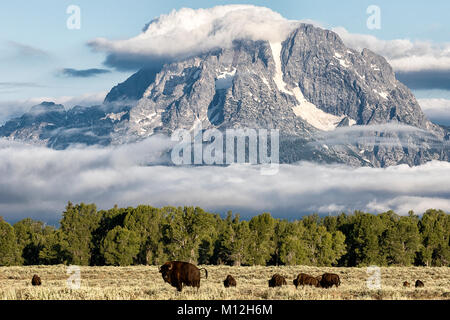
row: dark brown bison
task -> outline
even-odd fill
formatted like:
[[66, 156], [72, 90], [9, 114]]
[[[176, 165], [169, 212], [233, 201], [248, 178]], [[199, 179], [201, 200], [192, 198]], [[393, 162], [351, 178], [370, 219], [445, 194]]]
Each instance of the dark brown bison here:
[[320, 286], [327, 289], [333, 287], [331, 286], [336, 285], [337, 288], [341, 284], [339, 276], [336, 274], [326, 273], [322, 275], [322, 278], [320, 282]]
[[32, 279], [32, 285], [35, 286], [40, 286], [42, 284], [41, 281], [40, 277], [38, 275], [34, 275]]
[[298, 277], [294, 279], [293, 282], [296, 287], [296, 288], [301, 285], [304, 285], [305, 279], [309, 277], [309, 275], [307, 274], [301, 273], [297, 276]]
[[417, 280], [415, 284], [416, 289], [417, 288], [422, 287], [424, 287], [424, 283], [420, 280]]
[[233, 276], [229, 275], [228, 275], [226, 279], [225, 279], [223, 283], [224, 283], [225, 288], [234, 287], [236, 287], [237, 284], [236, 281]]
[[282, 276], [278, 274], [276, 274], [268, 281], [269, 287], [280, 287], [287, 284], [285, 277]]
[[172, 261], [173, 262], [168, 262], [161, 266], [160, 271], [165, 282], [169, 283], [171, 285], [176, 288], [180, 292], [182, 291], [183, 285], [193, 287], [199, 289], [200, 287], [200, 271], [204, 270], [206, 275], [206, 279], [208, 278], [208, 274], [207, 270], [203, 268], [201, 270], [194, 265], [186, 262]]
[[317, 276], [316, 278], [307, 274], [302, 273], [298, 275], [296, 279], [293, 280], [293, 282], [296, 287], [296, 288], [300, 285], [305, 286], [303, 285], [308, 285], [318, 287], [320, 287], [320, 281]]
[[410, 287], [410, 283], [406, 281], [403, 283], [404, 288], [405, 287]]
[[316, 287], [320, 287], [321, 286], [320, 283], [317, 278], [311, 276], [305, 279], [305, 285], [307, 285]]

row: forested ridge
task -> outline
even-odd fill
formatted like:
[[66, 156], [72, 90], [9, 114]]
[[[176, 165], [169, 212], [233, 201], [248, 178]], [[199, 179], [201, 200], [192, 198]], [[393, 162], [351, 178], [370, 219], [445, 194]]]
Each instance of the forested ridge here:
[[160, 265], [169, 260], [182, 260], [200, 264], [257, 265], [287, 265], [342, 266], [350, 267], [374, 265], [383, 266], [450, 266], [450, 215], [440, 210], [430, 209], [420, 216], [410, 212], [408, 216], [400, 216], [391, 211], [376, 215], [357, 211], [352, 214], [322, 217], [315, 215], [306, 216], [294, 221], [275, 219], [267, 212], [246, 221], [229, 212], [225, 218], [196, 207], [171, 207], [157, 208], [149, 206], [139, 206], [135, 208], [114, 208], [106, 211], [97, 209], [95, 204], [73, 204], [69, 202], [63, 215], [58, 229], [28, 218], [11, 225], [0, 217], [0, 265], [48, 265], [63, 264], [101, 266]]

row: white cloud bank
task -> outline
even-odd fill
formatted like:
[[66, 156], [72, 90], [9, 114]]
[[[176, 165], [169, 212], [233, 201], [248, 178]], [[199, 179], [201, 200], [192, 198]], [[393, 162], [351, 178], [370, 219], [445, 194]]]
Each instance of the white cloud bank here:
[[382, 40], [371, 35], [350, 33], [344, 27], [336, 27], [331, 30], [335, 32], [339, 35], [346, 45], [356, 50], [361, 51], [366, 48], [386, 58], [395, 70], [405, 72], [437, 70], [450, 70], [450, 43], [442, 44], [436, 44], [431, 42], [419, 41], [412, 41], [407, 39]]
[[446, 99], [419, 99], [418, 101], [422, 109], [427, 116], [429, 118], [433, 121], [437, 123], [445, 125], [450, 126], [450, 100]]
[[[205, 9], [195, 9], [185, 8], [162, 15], [151, 21], [138, 36], [129, 39], [119, 40], [110, 40], [103, 38], [97, 38], [88, 43], [95, 50], [107, 53], [106, 64], [121, 69], [137, 68], [146, 63], [164, 62], [193, 55], [219, 47], [229, 47], [235, 39], [265, 40], [277, 42], [283, 41], [294, 28], [301, 22], [310, 23], [320, 26], [322, 24], [309, 20], [303, 20], [297, 21], [289, 20], [268, 8], [249, 5], [226, 5]], [[367, 48], [387, 58], [395, 70], [406, 72], [429, 70], [450, 70], [450, 43], [444, 44], [435, 44], [431, 42], [419, 41], [412, 41], [407, 39], [381, 40], [371, 35], [350, 33], [343, 27], [332, 28], [342, 38], [346, 45], [360, 51]]]
[[299, 22], [287, 20], [277, 13], [267, 8], [248, 5], [227, 5], [204, 9], [196, 9], [184, 8], [177, 11], [175, 10], [168, 14], [164, 14], [150, 22], [138, 36], [130, 39], [113, 41], [102, 38], [95, 39], [88, 44], [97, 51], [103, 51], [109, 54], [107, 62], [117, 67], [124, 67], [128, 64], [138, 63], [147, 60], [165, 61], [195, 55], [219, 47], [230, 47], [235, 39], [266, 40], [280, 42], [286, 38]]
[[139, 143], [116, 147], [100, 148], [70, 149], [62, 151], [0, 140], [0, 214], [11, 222], [28, 216], [52, 222], [58, 221], [67, 201], [95, 203], [104, 210], [117, 204], [125, 207], [141, 204], [149, 204], [154, 206], [177, 205], [196, 205], [215, 212], [224, 213], [228, 210], [239, 212], [247, 217], [267, 211], [278, 217], [295, 218], [312, 213], [331, 214], [343, 211], [364, 210], [374, 213], [392, 209], [403, 215], [413, 208], [418, 214], [433, 206], [450, 212], [450, 162], [433, 162], [417, 167], [400, 166], [383, 169], [353, 168], [341, 165], [319, 165], [305, 162], [297, 165], [282, 165], [277, 176], [262, 176], [258, 167], [237, 165], [228, 167], [190, 167], [142, 166], [142, 164], [155, 161], [168, 143], [166, 139], [155, 137]]

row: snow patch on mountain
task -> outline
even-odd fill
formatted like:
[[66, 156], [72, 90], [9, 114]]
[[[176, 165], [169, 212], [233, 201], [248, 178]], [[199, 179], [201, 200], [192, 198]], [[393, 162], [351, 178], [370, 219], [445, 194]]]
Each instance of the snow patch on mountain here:
[[283, 77], [282, 65], [281, 58], [281, 54], [282, 46], [281, 42], [270, 42], [270, 45], [275, 64], [275, 73], [273, 79], [279, 90], [280, 91], [287, 94], [292, 95], [292, 92], [288, 91], [287, 88], [287, 84], [284, 82]]
[[381, 97], [386, 100], [388, 97], [388, 93], [384, 91], [382, 91], [380, 92], [375, 89], [372, 90]]
[[334, 56], [335, 59], [337, 59], [342, 67], [347, 68], [350, 66], [346, 60], [344, 59], [343, 59], [342, 55], [336, 52]]
[[125, 114], [127, 114], [127, 112], [125, 110], [124, 112], [116, 113], [109, 113], [104, 117], [100, 119], [103, 120], [109, 119], [113, 121], [120, 121]]
[[227, 89], [231, 88], [236, 74], [236, 68], [227, 68], [227, 69], [219, 74], [216, 79], [215, 84], [216, 90], [220, 90]]
[[[325, 131], [333, 131], [346, 116], [339, 117], [325, 112], [306, 100], [301, 90], [298, 86], [290, 90], [289, 89], [283, 78], [281, 55], [282, 45], [281, 43], [272, 43], [271, 41], [270, 45], [275, 62], [275, 70], [274, 81], [280, 91], [289, 95], [294, 96], [299, 104], [292, 108], [296, 116], [300, 117], [316, 128]], [[336, 52], [336, 58], [341, 58], [343, 57]], [[357, 122], [353, 120], [355, 124]]]

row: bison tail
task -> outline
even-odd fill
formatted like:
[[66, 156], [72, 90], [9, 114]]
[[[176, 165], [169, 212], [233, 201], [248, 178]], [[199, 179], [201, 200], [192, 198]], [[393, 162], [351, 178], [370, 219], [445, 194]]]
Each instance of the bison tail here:
[[199, 270], [204, 270], [205, 272], [206, 279], [208, 279], [208, 271], [204, 268], [203, 268]]

